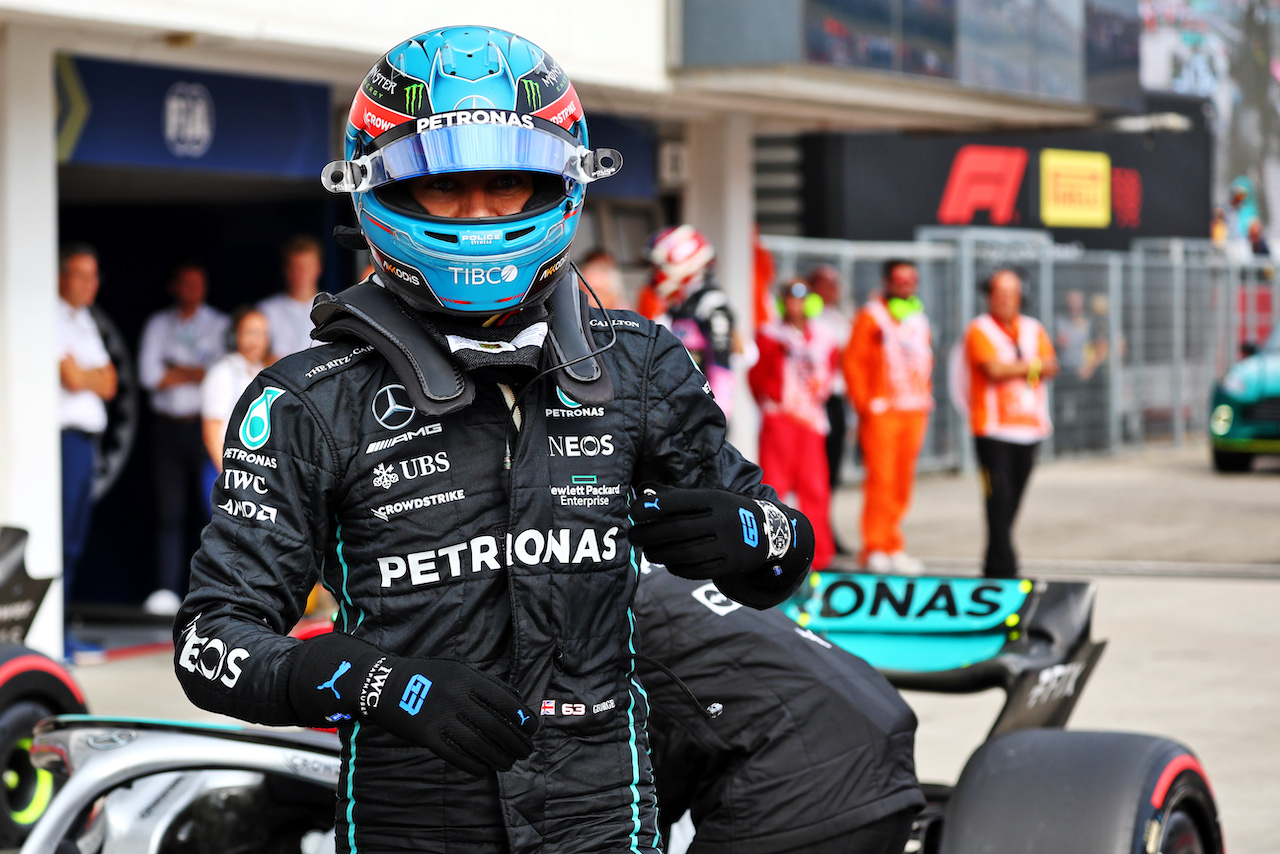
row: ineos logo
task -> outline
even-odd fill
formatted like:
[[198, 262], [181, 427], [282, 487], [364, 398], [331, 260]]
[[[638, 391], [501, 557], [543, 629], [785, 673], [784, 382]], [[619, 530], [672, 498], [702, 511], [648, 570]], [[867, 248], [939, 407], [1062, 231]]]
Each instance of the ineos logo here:
[[372, 412], [378, 422], [386, 429], [397, 430], [406, 426], [413, 418], [416, 411], [409, 400], [405, 387], [400, 384], [391, 384], [384, 387], [377, 392], [372, 404]]

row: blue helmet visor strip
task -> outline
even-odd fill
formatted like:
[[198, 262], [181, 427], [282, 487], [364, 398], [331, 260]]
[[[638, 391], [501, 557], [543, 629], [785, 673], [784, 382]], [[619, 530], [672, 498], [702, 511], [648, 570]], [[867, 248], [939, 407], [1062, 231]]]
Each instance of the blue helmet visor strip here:
[[534, 171], [554, 174], [584, 184], [612, 175], [621, 168], [622, 157], [614, 148], [587, 149], [558, 127], [531, 115], [499, 110], [468, 110], [432, 115], [404, 125], [405, 131], [394, 129], [379, 136], [366, 154], [357, 159], [333, 161], [322, 171], [321, 182], [332, 193], [366, 192], [384, 185], [426, 175], [474, 171]]

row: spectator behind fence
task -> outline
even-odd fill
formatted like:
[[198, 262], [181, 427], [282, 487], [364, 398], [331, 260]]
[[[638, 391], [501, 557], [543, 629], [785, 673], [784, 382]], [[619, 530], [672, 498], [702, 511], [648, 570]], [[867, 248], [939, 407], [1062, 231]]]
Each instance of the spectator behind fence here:
[[265, 365], [271, 342], [269, 322], [263, 312], [251, 307], [242, 307], [233, 314], [231, 327], [235, 349], [218, 360], [209, 370], [201, 386], [201, 407], [203, 440], [213, 465], [219, 474], [223, 469], [222, 458], [225, 432], [236, 403], [244, 391]]
[[[838, 346], [838, 359], [843, 359], [844, 346], [850, 337], [851, 323], [850, 313], [843, 307], [843, 285], [838, 271], [830, 265], [821, 265], [808, 272], [809, 289], [822, 300], [822, 311], [815, 320], [827, 326]], [[846, 383], [842, 371], [837, 371], [834, 378], [832, 392], [825, 405], [829, 424], [826, 446], [829, 482], [833, 492], [839, 486], [848, 428], [848, 407]], [[837, 537], [833, 525], [833, 538], [837, 554], [850, 554]]]
[[313, 301], [318, 291], [318, 283], [323, 270], [321, 243], [310, 235], [298, 235], [287, 241], [281, 249], [282, 271], [285, 287], [283, 291], [261, 301], [257, 307], [267, 318], [272, 337], [269, 362], [294, 352], [309, 348], [315, 344], [310, 335], [313, 325], [310, 315]]
[[152, 472], [156, 509], [155, 563], [160, 585], [143, 604], [149, 613], [175, 614], [186, 588], [187, 563], [195, 545], [188, 548], [184, 538], [190, 520], [208, 521], [210, 510], [206, 485], [207, 454], [202, 439], [200, 386], [208, 369], [226, 350], [227, 315], [205, 304], [208, 289], [206, 268], [190, 260], [175, 267], [168, 287], [175, 305], [152, 315], [145, 325], [139, 350], [139, 376], [141, 384], [151, 392], [151, 404], [154, 415], [152, 437]]
[[919, 276], [914, 263], [892, 258], [882, 265], [883, 294], [873, 297], [857, 315], [843, 362], [844, 374], [858, 418], [858, 430], [866, 475], [863, 486], [862, 543], [858, 564], [874, 572], [921, 573], [922, 562], [906, 553], [901, 523], [910, 503], [916, 466], [933, 406], [932, 387], [933, 354], [931, 329], [917, 293]]
[[803, 279], [795, 279], [780, 287], [781, 319], [764, 325], [757, 334], [758, 359], [747, 376], [762, 415], [758, 453], [764, 481], [774, 487], [782, 498], [794, 491], [800, 509], [812, 523], [816, 541], [813, 568], [826, 569], [835, 553], [830, 521], [830, 486], [827, 474], [826, 437], [829, 427], [825, 407], [838, 365], [836, 342], [826, 325], [808, 320], [805, 309], [809, 290]]
[[[609, 310], [624, 309], [628, 308], [620, 271], [616, 260], [612, 254], [603, 248], [595, 248], [588, 252], [579, 268], [581, 276], [596, 294], [603, 308]], [[579, 287], [586, 291], [585, 287], [580, 279]]]
[[1256, 257], [1270, 258], [1271, 253], [1263, 229], [1261, 221], [1257, 219], [1253, 219], [1249, 224], [1247, 234], [1252, 254]]
[[[108, 423], [105, 401], [113, 400], [117, 392], [117, 374], [106, 350], [102, 335], [89, 310], [95, 299], [100, 283], [96, 250], [86, 244], [69, 244], [60, 250], [58, 275], [59, 305], [57, 320], [58, 363], [61, 386], [59, 401], [59, 421], [61, 429], [63, 569], [62, 586], [64, 606], [69, 602], [74, 579], [89, 533], [93, 507], [93, 487], [98, 440]], [[94, 652], [97, 648], [80, 640], [69, 631], [65, 634], [65, 655], [69, 661], [79, 652]]]
[[965, 337], [964, 350], [968, 376], [967, 400], [985, 497], [987, 524], [987, 546], [982, 570], [986, 577], [1014, 578], [1019, 572], [1011, 532], [1040, 442], [1052, 432], [1045, 383], [1059, 372], [1054, 347], [1039, 321], [1021, 314], [1022, 281], [1013, 270], [1001, 269], [992, 274], [983, 285], [990, 309], [969, 324]]

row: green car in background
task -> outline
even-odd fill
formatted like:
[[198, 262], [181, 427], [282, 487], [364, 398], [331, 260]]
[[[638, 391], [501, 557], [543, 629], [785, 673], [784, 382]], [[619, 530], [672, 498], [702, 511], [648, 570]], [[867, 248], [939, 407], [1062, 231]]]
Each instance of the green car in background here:
[[1242, 472], [1250, 469], [1255, 454], [1280, 454], [1280, 329], [1276, 329], [1260, 351], [1253, 352], [1231, 368], [1214, 389], [1209, 425], [1214, 469], [1223, 472]]

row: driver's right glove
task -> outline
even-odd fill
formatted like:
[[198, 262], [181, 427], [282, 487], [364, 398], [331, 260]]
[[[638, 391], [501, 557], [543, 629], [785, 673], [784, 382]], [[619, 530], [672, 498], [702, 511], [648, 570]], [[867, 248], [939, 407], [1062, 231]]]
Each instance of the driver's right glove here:
[[352, 719], [368, 719], [407, 742], [428, 748], [440, 758], [476, 776], [511, 768], [514, 762], [529, 755], [533, 749], [532, 737], [540, 722], [511, 687], [460, 662], [444, 659], [405, 658], [386, 654], [369, 643], [335, 631], [305, 641], [291, 653], [293, 661], [289, 677], [289, 700], [302, 726], [327, 727]]

